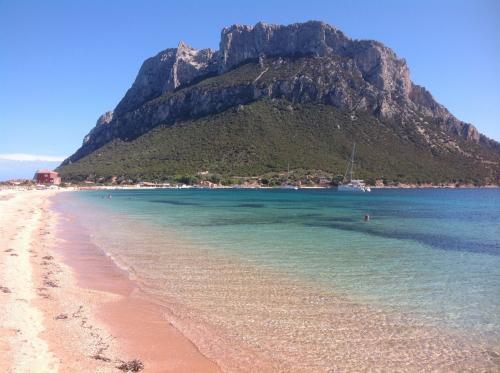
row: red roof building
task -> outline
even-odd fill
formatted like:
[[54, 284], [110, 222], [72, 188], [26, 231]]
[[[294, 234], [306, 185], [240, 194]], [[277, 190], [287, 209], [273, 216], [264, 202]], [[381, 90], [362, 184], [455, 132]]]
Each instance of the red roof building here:
[[49, 184], [58, 185], [61, 183], [61, 179], [56, 171], [47, 170], [41, 169], [43, 170], [38, 170], [35, 174], [34, 178], [37, 183], [40, 184]]

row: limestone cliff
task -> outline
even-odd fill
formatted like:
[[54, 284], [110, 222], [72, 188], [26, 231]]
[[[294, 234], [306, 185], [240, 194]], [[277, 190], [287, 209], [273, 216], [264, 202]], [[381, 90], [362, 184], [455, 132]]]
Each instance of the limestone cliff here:
[[[292, 102], [327, 104], [355, 114], [359, 112], [368, 113], [383, 121], [394, 121], [404, 123], [417, 123], [425, 118], [442, 131], [459, 136], [468, 141], [482, 144], [500, 151], [500, 145], [480, 134], [472, 124], [462, 122], [436, 101], [426, 89], [412, 83], [408, 66], [391, 49], [376, 41], [351, 39], [334, 27], [318, 21], [312, 21], [284, 26], [259, 23], [254, 26], [233, 25], [222, 30], [219, 51], [193, 49], [181, 41], [176, 48], [167, 49], [144, 62], [133, 84], [111, 114], [105, 114], [85, 138], [82, 147], [64, 163], [74, 162], [114, 139], [131, 140], [147, 132], [159, 124], [172, 125], [180, 121], [218, 113], [232, 107], [268, 97], [288, 100]], [[242, 66], [246, 73], [241, 77]], [[216, 85], [214, 77], [220, 77]]]

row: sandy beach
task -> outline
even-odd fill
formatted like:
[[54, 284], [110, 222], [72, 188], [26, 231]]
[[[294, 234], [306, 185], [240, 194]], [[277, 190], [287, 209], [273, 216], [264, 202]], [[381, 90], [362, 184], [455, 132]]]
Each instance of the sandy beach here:
[[39, 191], [5, 190], [0, 192], [0, 351], [0, 372], [111, 372], [131, 370], [132, 365], [125, 365], [137, 359], [147, 372], [219, 372], [218, 366], [199, 352], [195, 345], [165, 320], [160, 309], [148, 301], [135, 296], [135, 285], [101, 253], [93, 252], [89, 242], [78, 240], [78, 231], [71, 228], [71, 221], [62, 221], [62, 217], [50, 208], [50, 198], [59, 192], [53, 190]]
[[[267, 272], [246, 269], [246, 282], [253, 278], [253, 287], [226, 288], [223, 293], [240, 300], [249, 307], [253, 304], [252, 317], [269, 320], [275, 339], [264, 340], [261, 345], [240, 342], [254, 337], [259, 325], [246, 326], [242, 315], [240, 325], [219, 335], [216, 325], [219, 315], [212, 313], [216, 305], [210, 301], [214, 296], [206, 285], [221, 273], [240, 273], [232, 262], [215, 258], [209, 261], [201, 255], [192, 253], [175, 261], [173, 255], [164, 263], [167, 282], [173, 284], [182, 279], [177, 285], [187, 305], [190, 299], [196, 299], [199, 313], [205, 301], [212, 324], [193, 325], [206, 329], [186, 328], [186, 324], [199, 319], [187, 308], [177, 305], [177, 316], [172, 314], [174, 308], [162, 306], [146, 296], [134, 281], [92, 242], [91, 235], [72, 214], [58, 209], [54, 198], [66, 197], [63, 190], [2, 190], [0, 194], [0, 338], [0, 372], [98, 372], [143, 371], [147, 372], [290, 371], [355, 371], [371, 367], [375, 371], [460, 371], [462, 366], [467, 371], [495, 372], [498, 366], [498, 352], [470, 344], [465, 340], [444, 334], [440, 330], [406, 322], [402, 315], [392, 315], [313, 289], [298, 287], [296, 283]], [[282, 309], [302, 310], [297, 320], [291, 318], [282, 329], [274, 324], [276, 320], [283, 320]], [[207, 278], [189, 277], [191, 266], [198, 264], [202, 259]], [[241, 306], [224, 297], [224, 309], [226, 313], [236, 312]], [[270, 303], [258, 295], [271, 285], [276, 286]], [[334, 369], [322, 370], [325, 355]], [[303, 320], [310, 323], [306, 331], [294, 323]], [[313, 320], [317, 316], [321, 321], [315, 331]], [[304, 301], [314, 307], [301, 308]], [[328, 332], [335, 326], [335, 333]]]

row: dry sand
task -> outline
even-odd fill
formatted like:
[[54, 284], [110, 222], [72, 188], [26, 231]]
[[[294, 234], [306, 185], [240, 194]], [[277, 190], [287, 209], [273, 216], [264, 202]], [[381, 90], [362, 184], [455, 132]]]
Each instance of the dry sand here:
[[165, 320], [159, 307], [135, 295], [135, 285], [100, 253], [94, 253], [87, 242], [74, 239], [78, 231], [58, 213], [50, 209], [50, 198], [60, 191], [52, 190], [1, 190], [0, 198], [0, 372], [117, 372], [123, 362], [139, 359], [144, 365], [144, 372], [210, 372], [219, 371], [219, 367], [199, 352], [195, 345]]

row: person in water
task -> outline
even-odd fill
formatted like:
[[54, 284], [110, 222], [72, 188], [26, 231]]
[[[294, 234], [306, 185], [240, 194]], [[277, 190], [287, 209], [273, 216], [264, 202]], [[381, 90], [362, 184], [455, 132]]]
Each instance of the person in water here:
[[370, 215], [369, 214], [365, 214], [364, 219], [364, 221], [369, 221], [370, 219]]

